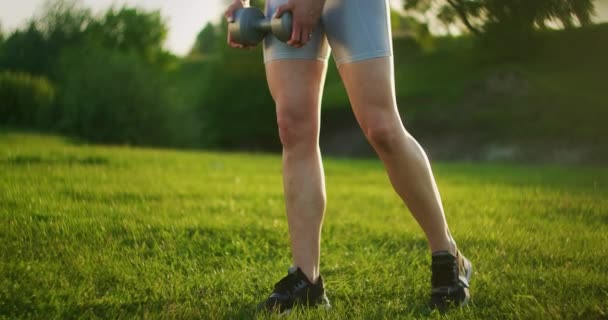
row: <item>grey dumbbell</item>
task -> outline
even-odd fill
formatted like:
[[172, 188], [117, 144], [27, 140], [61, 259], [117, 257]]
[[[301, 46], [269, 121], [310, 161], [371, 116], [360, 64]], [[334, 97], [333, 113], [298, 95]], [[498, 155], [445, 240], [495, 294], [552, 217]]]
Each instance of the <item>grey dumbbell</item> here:
[[233, 40], [238, 43], [246, 45], [255, 45], [262, 41], [267, 34], [271, 33], [281, 41], [285, 42], [290, 39], [292, 31], [292, 17], [291, 12], [286, 12], [279, 18], [266, 18], [260, 9], [252, 7], [236, 10], [234, 17], [234, 21], [229, 24], [229, 32]]

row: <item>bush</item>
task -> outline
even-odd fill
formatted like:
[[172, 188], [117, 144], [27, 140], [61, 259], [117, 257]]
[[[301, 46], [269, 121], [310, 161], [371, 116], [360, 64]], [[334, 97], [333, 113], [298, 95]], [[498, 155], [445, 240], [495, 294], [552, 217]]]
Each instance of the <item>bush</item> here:
[[254, 149], [275, 150], [279, 148], [279, 143], [275, 112], [275, 105], [269, 93], [265, 77], [264, 65], [260, 56], [261, 52], [257, 49], [256, 52], [236, 52], [229, 54], [214, 62], [209, 67], [209, 81], [206, 89], [203, 94], [201, 105], [201, 121], [203, 125], [203, 134], [202, 141], [209, 147], [228, 149]]
[[173, 118], [169, 108], [169, 100], [166, 87], [163, 83], [161, 72], [146, 64], [136, 57], [122, 53], [109, 51], [101, 48], [83, 47], [65, 51], [58, 65], [61, 76], [58, 82], [62, 85], [58, 103], [61, 107], [60, 130], [95, 142], [158, 145], [166, 145], [171, 143], [171, 133], [169, 129]]
[[16, 126], [39, 127], [45, 125], [51, 110], [55, 95], [55, 91], [53, 85], [45, 78], [32, 76], [26, 73], [5, 71], [0, 73], [0, 123], [4, 125]]
[[225, 45], [226, 33], [226, 26], [222, 25], [219, 29], [222, 33], [217, 36], [217, 56], [209, 61], [206, 86], [202, 91], [199, 110], [202, 127], [202, 133], [201, 142], [207, 147], [226, 149], [280, 150], [280, 145], [276, 122], [275, 105], [268, 89], [262, 57], [261, 44], [255, 50], [236, 50]]

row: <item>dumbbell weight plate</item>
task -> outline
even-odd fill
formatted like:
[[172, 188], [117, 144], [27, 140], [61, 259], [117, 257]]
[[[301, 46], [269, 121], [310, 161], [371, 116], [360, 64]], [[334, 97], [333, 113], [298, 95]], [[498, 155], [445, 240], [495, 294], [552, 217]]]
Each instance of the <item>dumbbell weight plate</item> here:
[[259, 23], [265, 19], [265, 17], [262, 11], [254, 7], [248, 7], [236, 11], [234, 15], [234, 22], [229, 23], [229, 32], [233, 40], [238, 43], [246, 45], [255, 45], [262, 41], [266, 33], [256, 27]]

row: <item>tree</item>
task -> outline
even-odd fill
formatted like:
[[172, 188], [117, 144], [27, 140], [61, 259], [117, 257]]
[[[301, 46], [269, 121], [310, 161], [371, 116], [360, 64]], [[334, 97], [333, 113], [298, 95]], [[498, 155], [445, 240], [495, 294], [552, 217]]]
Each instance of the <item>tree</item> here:
[[172, 116], [167, 86], [163, 77], [159, 75], [159, 70], [146, 63], [135, 55], [109, 49], [82, 46], [65, 50], [58, 64], [62, 72], [58, 81], [62, 89], [57, 98], [60, 109], [60, 116], [56, 126], [61, 131], [98, 142], [168, 145], [172, 138], [169, 128]]
[[545, 28], [549, 22], [558, 22], [564, 27], [571, 27], [577, 23], [581, 25], [591, 24], [591, 17], [594, 11], [594, 0], [460, 0], [404, 0], [405, 11], [416, 12], [422, 12], [433, 11], [437, 13], [437, 18], [448, 24], [461, 24], [470, 32], [476, 35], [482, 35], [497, 29], [508, 29], [514, 27], [529, 33], [538, 28]]
[[80, 0], [47, 0], [43, 6], [42, 14], [38, 17], [34, 17], [33, 23], [40, 32], [51, 42], [76, 41], [80, 40], [84, 37], [84, 33], [87, 27], [91, 22], [93, 18], [89, 9], [85, 8]]
[[3, 52], [4, 38], [4, 34], [2, 29], [2, 25], [0, 23], [0, 62], [1, 64]]
[[227, 33], [227, 24], [224, 19], [216, 29], [215, 46], [217, 54], [215, 58], [207, 62], [204, 84], [201, 88], [201, 96], [198, 106], [199, 122], [202, 127], [200, 140], [204, 146], [215, 148], [237, 148], [273, 150], [278, 150], [280, 145], [277, 133], [274, 104], [266, 86], [264, 65], [259, 61], [262, 48], [261, 44], [249, 51], [232, 49], [225, 44]]
[[193, 55], [199, 54], [204, 55], [212, 54], [215, 48], [216, 40], [216, 32], [215, 28], [211, 23], [207, 23], [207, 25], [201, 30], [197, 36], [194, 44], [191, 50], [190, 54]]
[[134, 53], [148, 63], [153, 64], [164, 64], [170, 55], [162, 48], [168, 33], [168, 28], [159, 11], [146, 12], [133, 8], [122, 7], [118, 10], [111, 8], [100, 20], [92, 22], [88, 29], [92, 38], [105, 48], [127, 53]]
[[49, 116], [54, 99], [55, 91], [52, 85], [46, 78], [40, 77], [36, 77], [20, 72], [0, 71], [0, 106], [0, 124], [29, 127], [44, 127]]
[[557, 24], [565, 28], [569, 28], [577, 24], [582, 25], [590, 24], [594, 8], [594, 0], [404, 0], [404, 6], [407, 11], [414, 14], [422, 15], [432, 13], [441, 21], [448, 26], [462, 26], [476, 37], [483, 46], [490, 49], [497, 58], [506, 60], [515, 59], [530, 55], [538, 45], [536, 29], [545, 29], [551, 24]]
[[49, 63], [53, 58], [54, 53], [50, 51], [42, 33], [39, 31], [34, 23], [30, 23], [24, 30], [17, 30], [10, 35], [3, 44], [0, 59], [0, 69], [18, 70], [27, 72], [34, 75], [49, 75], [51, 68]]
[[54, 0], [46, 2], [41, 15], [33, 18], [24, 30], [18, 30], [11, 34], [6, 40], [3, 47], [3, 53], [0, 59], [0, 67], [9, 69], [26, 71], [35, 75], [44, 75], [53, 78], [54, 65], [64, 48], [81, 44], [86, 40], [86, 29], [92, 18], [89, 10], [81, 6], [78, 0]]
[[0, 68], [26, 71], [35, 75], [44, 75], [54, 80], [61, 71], [56, 69], [56, 63], [60, 58], [62, 51], [75, 47], [96, 47], [135, 55], [149, 64], [162, 67], [168, 67], [176, 58], [162, 48], [167, 35], [167, 27], [158, 11], [146, 12], [136, 9], [124, 7], [118, 10], [112, 8], [99, 18], [93, 16], [88, 8], [83, 7], [80, 0], [51, 0], [46, 2], [40, 15], [33, 17], [27, 28], [15, 32], [6, 39], [0, 59]]

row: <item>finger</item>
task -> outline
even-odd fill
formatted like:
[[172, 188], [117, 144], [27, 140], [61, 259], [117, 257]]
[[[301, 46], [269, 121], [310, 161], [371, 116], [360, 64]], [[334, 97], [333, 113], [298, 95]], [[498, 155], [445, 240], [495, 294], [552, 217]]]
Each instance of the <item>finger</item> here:
[[302, 36], [304, 40], [303, 39], [303, 43], [307, 43], [311, 41], [313, 36], [313, 29], [309, 28], [304, 28], [302, 32]]
[[234, 48], [235, 47], [234, 45], [234, 41], [233, 41], [230, 33], [228, 30], [227, 35], [227, 43], [229, 46]]
[[230, 23], [234, 22], [234, 17], [235, 13], [238, 8], [237, 6], [233, 5], [231, 5], [225, 13], [225, 15], [224, 15], [228, 23]]
[[292, 11], [293, 7], [294, 7], [292, 3], [290, 2], [287, 3], [282, 5], [277, 8], [273, 17], [276, 18], [280, 18], [284, 12], [291, 11]]
[[232, 39], [231, 35], [229, 35], [229, 39], [231, 46], [233, 46], [235, 48], [241, 48], [245, 47], [245, 45]]
[[231, 5], [226, 11], [224, 14], [224, 16], [228, 22], [232, 22], [233, 21], [229, 21], [232, 19], [234, 11], [234, 9]]
[[230, 47], [235, 48], [243, 48], [243, 45], [237, 42], [235, 42], [232, 38], [232, 36], [229, 30], [227, 33], [227, 43]]
[[299, 43], [296, 44], [296, 48], [300, 48], [304, 46], [307, 43], [308, 39], [308, 33], [303, 30], [305, 29], [301, 29], [300, 35], [300, 39]]
[[227, 43], [230, 47], [235, 48], [236, 48], [238, 44], [232, 40], [232, 38], [230, 32], [227, 32]]
[[228, 44], [229, 46], [233, 48], [242, 48], [243, 46], [243, 45], [239, 43], [234, 41], [231, 36], [229, 32], [227, 38]]
[[231, 41], [230, 44], [231, 47], [236, 48], [244, 48], [244, 45], [233, 41]]
[[292, 34], [288, 43], [291, 46], [295, 46], [301, 43], [301, 29], [299, 25], [295, 23], [294, 24]]
[[234, 40], [230, 40], [230, 44], [231, 44], [233, 48], [237, 48], [241, 49], [245, 48], [245, 45], [241, 43], [235, 42]]

